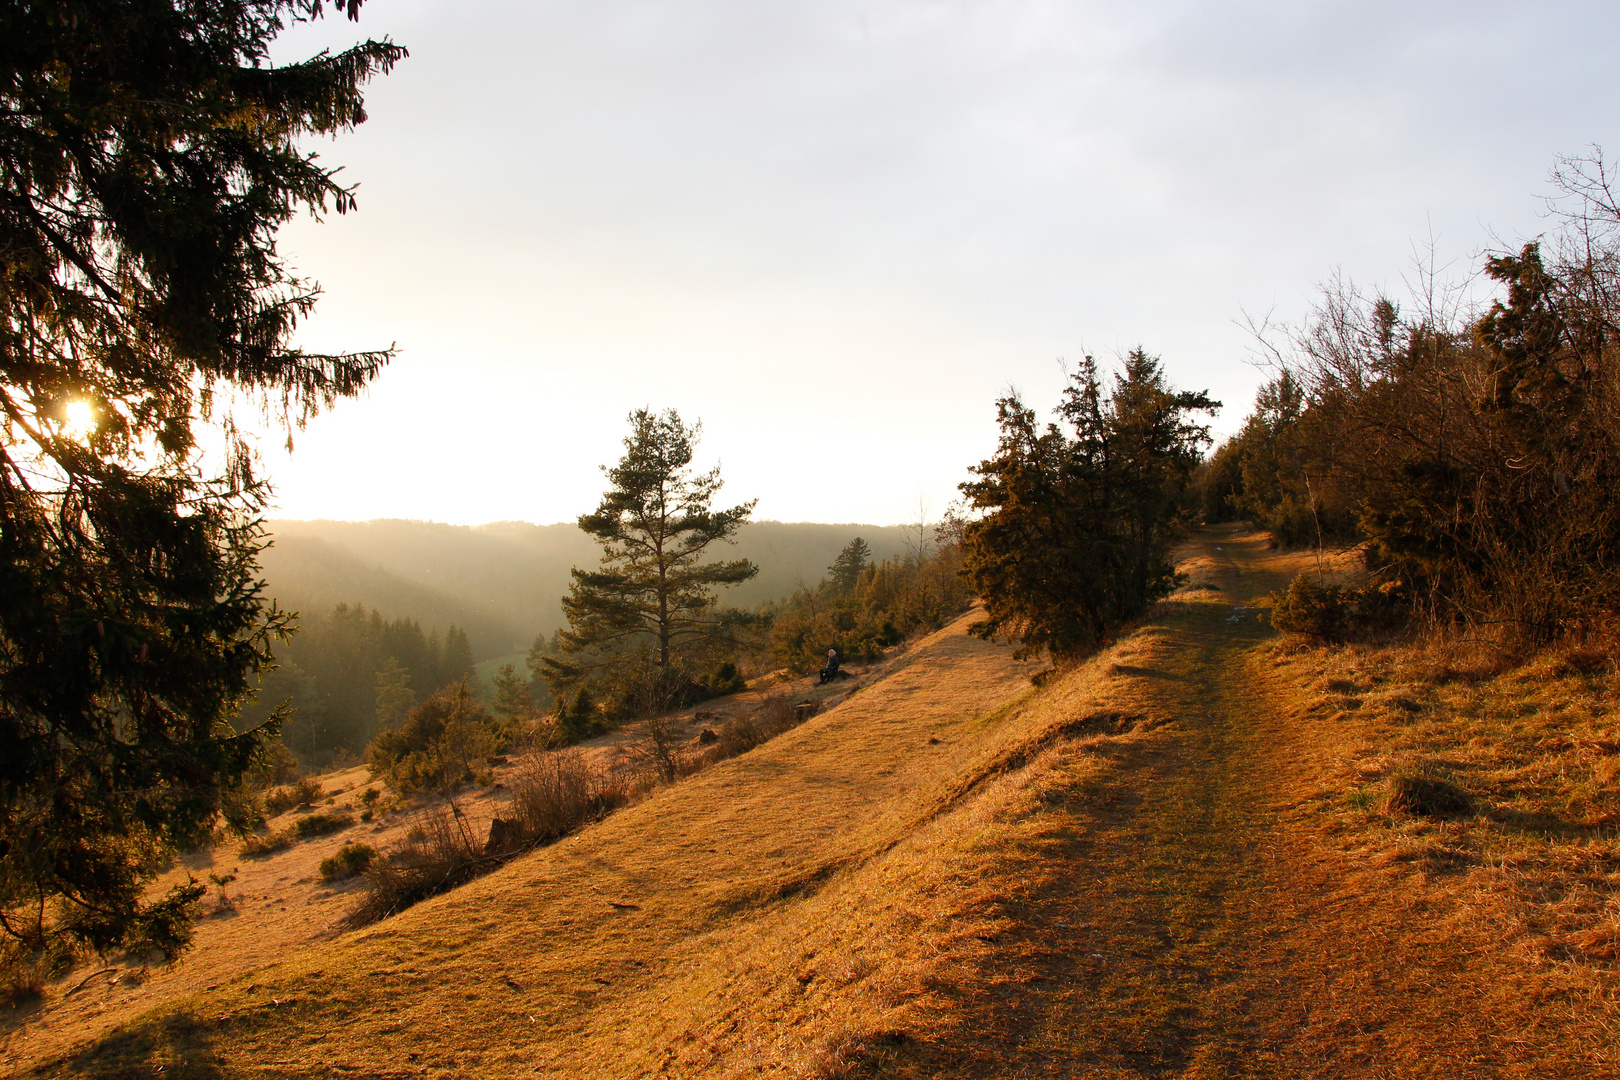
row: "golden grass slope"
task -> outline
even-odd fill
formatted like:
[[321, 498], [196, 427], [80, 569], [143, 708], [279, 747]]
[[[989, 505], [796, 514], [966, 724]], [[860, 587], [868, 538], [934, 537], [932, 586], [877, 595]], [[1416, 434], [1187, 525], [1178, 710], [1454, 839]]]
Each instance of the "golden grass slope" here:
[[1366, 813], [1346, 772], [1388, 733], [1343, 709], [1321, 710], [1322, 671], [1339, 654], [1277, 649], [1258, 603], [1311, 557], [1267, 552], [1263, 535], [1214, 530], [1187, 552], [1193, 582], [1111, 649], [1037, 691], [1006, 648], [967, 637], [965, 619], [917, 645], [886, 677], [777, 740], [662, 791], [571, 839], [388, 921], [151, 1014], [99, 1043], [37, 1064], [37, 1076], [393, 1076], [1542, 1077], [1618, 1075], [1615, 964], [1600, 958], [1522, 948], [1490, 911], [1489, 884], [1435, 861], [1386, 856], [1423, 830]]
[[[961, 796], [966, 776], [995, 767], [1004, 726], [986, 717], [1028, 689], [1031, 667], [1011, 661], [1008, 649], [967, 637], [964, 620], [916, 646], [887, 679], [770, 744], [673, 787], [569, 840], [371, 929], [181, 1004], [82, 1055], [47, 1065], [45, 1072], [89, 1073], [163, 1063], [167, 1075], [208, 1074], [223, 1060], [233, 1075], [317, 1075], [336, 1068], [371, 1074], [436, 1067], [465, 1069], [476, 1075], [532, 1073], [533, 1068], [637, 1076], [671, 1055], [696, 1053], [741, 1010], [754, 1018], [747, 1031], [730, 1030], [725, 1047], [768, 1046], [776, 1012], [791, 1020], [811, 980], [790, 979], [795, 992], [777, 1006], [754, 990], [739, 997], [734, 979], [780, 949], [782, 937], [816, 933], [804, 911], [833, 878], [868, 866]], [[807, 1054], [824, 1033], [813, 1024], [801, 1038]], [[852, 955], [851, 985], [872, 981]], [[857, 928], [841, 924], [827, 936], [844, 940]], [[840, 921], [859, 914], [833, 907]]]

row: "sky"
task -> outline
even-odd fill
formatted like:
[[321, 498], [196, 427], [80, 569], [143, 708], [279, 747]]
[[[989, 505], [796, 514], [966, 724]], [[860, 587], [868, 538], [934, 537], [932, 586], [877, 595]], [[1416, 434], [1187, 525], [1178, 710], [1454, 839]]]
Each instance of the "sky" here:
[[704, 426], [698, 464], [721, 464], [726, 504], [757, 498], [760, 519], [890, 524], [937, 516], [996, 440], [994, 400], [1012, 388], [1041, 409], [1056, 404], [1068, 364], [1089, 353], [1106, 365], [1138, 344], [1161, 358], [1172, 382], [1223, 400], [1217, 434], [1239, 427], [1262, 380], [1249, 319], [1297, 322], [1333, 274], [1402, 296], [1426, 262], [1455, 282], [1473, 276], [1484, 253], [1546, 232], [1547, 175], [1559, 156], [1620, 144], [1620, 5], [1578, 2], [1122, 2], [856, 0], [369, 0], [358, 24], [331, 18], [289, 31], [276, 46], [279, 62], [388, 35], [412, 55], [367, 89], [368, 123], [308, 147], [358, 187], [359, 212], [288, 224], [278, 241], [286, 262], [325, 290], [298, 343], [321, 350], [400, 349], [368, 392], [311, 421], [286, 455], [273, 431], [261, 443], [280, 517], [558, 522], [594, 509], [635, 408], [672, 409]]

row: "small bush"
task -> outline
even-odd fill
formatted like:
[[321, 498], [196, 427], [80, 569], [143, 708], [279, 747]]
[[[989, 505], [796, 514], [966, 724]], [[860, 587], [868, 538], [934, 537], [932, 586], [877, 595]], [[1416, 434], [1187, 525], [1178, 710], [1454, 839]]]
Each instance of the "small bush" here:
[[556, 736], [565, 746], [600, 735], [607, 729], [602, 715], [588, 688], [580, 687], [570, 702], [561, 703], [552, 721], [552, 726]]
[[1271, 620], [1274, 627], [1281, 632], [1297, 634], [1330, 643], [1343, 641], [1352, 620], [1353, 610], [1344, 589], [1336, 585], [1324, 585], [1310, 574], [1300, 573], [1282, 596], [1274, 596]]
[[339, 813], [317, 812], [298, 819], [293, 824], [291, 828], [297, 839], [301, 840], [333, 833], [352, 826], [355, 822], [354, 816], [347, 813]]
[[1302, 573], [1292, 581], [1287, 591], [1280, 596], [1273, 594], [1272, 624], [1279, 631], [1298, 634], [1327, 643], [1339, 643], [1356, 634], [1393, 629], [1407, 620], [1411, 609], [1402, 582], [1371, 583], [1360, 588], [1349, 588], [1321, 583], [1313, 574]]
[[1386, 810], [1391, 813], [1402, 813], [1429, 818], [1450, 818], [1470, 816], [1474, 811], [1473, 801], [1450, 777], [1431, 766], [1424, 765], [1398, 772], [1391, 777], [1390, 790], [1386, 803]]
[[321, 880], [328, 883], [350, 879], [364, 872], [376, 858], [377, 853], [370, 845], [363, 843], [351, 843], [345, 845], [334, 855], [325, 859], [320, 863], [319, 872]]
[[360, 800], [365, 806], [370, 807], [374, 805], [380, 797], [379, 789], [367, 787], [360, 795]]
[[281, 830], [260, 836], [251, 836], [244, 840], [240, 854], [245, 858], [255, 859], [264, 858], [289, 848], [296, 842], [296, 837], [291, 830]]
[[724, 696], [737, 693], [746, 689], [747, 685], [735, 663], [729, 661], [720, 665], [716, 672], [704, 683], [712, 696]]
[[323, 789], [317, 780], [304, 777], [287, 786], [271, 790], [265, 797], [266, 813], [273, 818], [295, 807], [314, 804], [323, 797]]
[[250, 836], [245, 840], [241, 849], [242, 856], [246, 858], [264, 858], [289, 848], [299, 841], [336, 832], [353, 825], [356, 821], [352, 814], [317, 812], [298, 819], [288, 828], [260, 836]]
[[438, 691], [414, 708], [399, 730], [382, 732], [368, 749], [368, 765], [374, 777], [386, 778], [396, 792], [403, 795], [419, 791], [438, 791], [448, 793], [473, 779], [473, 762], [481, 761], [504, 746], [502, 733], [486, 707], [474, 696], [465, 679]]

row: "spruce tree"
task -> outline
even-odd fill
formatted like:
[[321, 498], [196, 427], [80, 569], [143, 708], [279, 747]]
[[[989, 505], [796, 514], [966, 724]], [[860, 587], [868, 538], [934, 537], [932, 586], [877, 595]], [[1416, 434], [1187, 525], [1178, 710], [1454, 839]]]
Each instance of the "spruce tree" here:
[[986, 619], [973, 628], [983, 637], [1006, 632], [1021, 637], [1021, 656], [1045, 651], [1056, 660], [1071, 658], [1102, 645], [1119, 625], [1168, 592], [1175, 580], [1168, 552], [1186, 517], [1186, 493], [1209, 431], [1191, 417], [1220, 407], [1204, 393], [1172, 390], [1157, 360], [1138, 349], [1129, 354], [1110, 391], [1105, 389], [1094, 361], [1088, 356], [1073, 377], [1058, 411], [1073, 429], [1072, 437], [1052, 423], [1041, 427], [1033, 411], [1014, 394], [998, 401], [1001, 436], [996, 455], [970, 470], [978, 477], [960, 487], [981, 516], [963, 526], [963, 571], [985, 603]]
[[493, 715], [512, 729], [531, 718], [535, 711], [528, 681], [518, 674], [513, 663], [502, 664], [493, 677], [494, 696], [489, 709]]
[[[673, 408], [659, 415], [643, 408], [630, 415], [631, 433], [624, 441], [625, 453], [616, 466], [604, 470], [612, 485], [594, 513], [581, 516], [578, 526], [596, 539], [603, 549], [600, 566], [594, 570], [573, 569], [569, 594], [562, 601], [570, 628], [562, 633], [563, 649], [569, 654], [596, 653], [596, 666], [627, 662], [644, 654], [663, 678], [669, 677], [685, 644], [710, 632], [720, 623], [712, 611], [717, 587], [746, 581], [758, 572], [748, 560], [703, 561], [713, 544], [730, 541], [751, 513], [756, 500], [718, 511], [710, 506], [722, 484], [718, 467], [696, 476], [689, 470], [701, 425], [686, 426]], [[573, 684], [589, 673], [583, 666], [547, 656], [543, 661], [554, 690]]]
[[862, 537], [856, 537], [843, 548], [837, 558], [828, 568], [828, 582], [835, 593], [845, 594], [854, 589], [861, 573], [871, 561], [871, 549]]
[[475, 668], [474, 658], [467, 633], [452, 623], [446, 632], [440, 662], [439, 685], [449, 685], [460, 681], [472, 675]]
[[[101, 950], [136, 939], [171, 952], [184, 946], [198, 884], [149, 898], [147, 884], [167, 851], [205, 841], [277, 721], [243, 732], [230, 723], [290, 621], [264, 597], [255, 562], [266, 489], [225, 405], [238, 393], [256, 400], [292, 426], [368, 383], [392, 354], [314, 355], [291, 345], [294, 324], [311, 310], [318, 288], [293, 276], [276, 255], [275, 230], [298, 213], [353, 209], [355, 195], [297, 141], [354, 127], [365, 119], [360, 87], [406, 54], [385, 40], [279, 67], [269, 61], [270, 42], [287, 24], [320, 16], [323, 0], [131, 1], [120, 3], [12, 3], [0, 8], [0, 498], [0, 936], [39, 949], [61, 934]], [[211, 479], [202, 473], [199, 427], [224, 437], [226, 465]], [[361, 0], [336, 0], [335, 8], [355, 18]]]
[[376, 671], [376, 695], [375, 722], [377, 731], [389, 731], [397, 729], [417, 704], [416, 694], [411, 687], [410, 671], [390, 655]]

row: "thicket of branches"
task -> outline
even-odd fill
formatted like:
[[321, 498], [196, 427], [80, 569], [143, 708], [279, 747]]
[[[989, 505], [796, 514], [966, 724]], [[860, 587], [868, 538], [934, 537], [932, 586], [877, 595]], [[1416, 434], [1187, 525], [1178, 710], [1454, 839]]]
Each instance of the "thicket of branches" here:
[[1598, 156], [1564, 161], [1553, 175], [1560, 196], [1551, 201], [1561, 226], [1543, 239], [1487, 258], [1482, 271], [1500, 292], [1487, 310], [1469, 310], [1430, 288], [1406, 314], [1389, 298], [1334, 284], [1310, 319], [1275, 349], [1279, 372], [1244, 431], [1213, 458], [1205, 475], [1206, 511], [1252, 517], [1294, 543], [1349, 531], [1361, 537], [1384, 593], [1397, 592], [1420, 614], [1435, 622], [1485, 628], [1533, 644], [1610, 630], [1620, 601], [1620, 387], [1615, 351], [1620, 320], [1620, 213], [1609, 168]]

